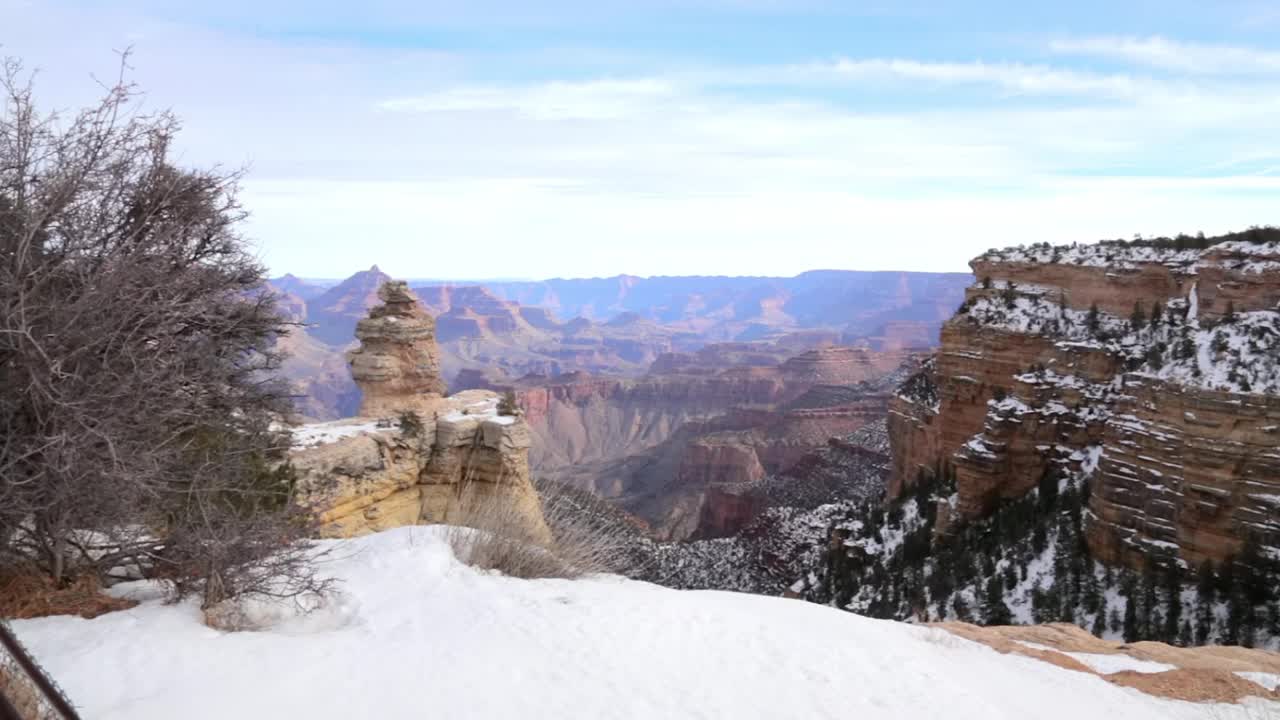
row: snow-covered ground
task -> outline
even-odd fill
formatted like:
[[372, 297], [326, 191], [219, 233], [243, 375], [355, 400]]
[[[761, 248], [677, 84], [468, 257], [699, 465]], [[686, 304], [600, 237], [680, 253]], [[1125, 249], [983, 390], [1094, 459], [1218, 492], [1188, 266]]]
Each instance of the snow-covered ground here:
[[292, 429], [294, 447], [302, 448], [328, 444], [348, 437], [390, 429], [390, 425], [380, 425], [378, 421], [352, 418], [298, 426]]
[[1017, 654], [1006, 655], [935, 629], [870, 619], [801, 601], [713, 591], [677, 591], [611, 576], [577, 581], [522, 581], [475, 571], [456, 562], [435, 527], [408, 527], [349, 541], [334, 541], [326, 570], [343, 581], [342, 598], [309, 615], [284, 620], [270, 631], [223, 633], [204, 626], [193, 604], [165, 605], [153, 597], [138, 607], [89, 620], [59, 617], [14, 622], [15, 630], [89, 718], [425, 718], [917, 718], [976, 719], [1122, 717], [1127, 719], [1244, 718], [1247, 707], [1191, 704], [1161, 699]]
[[1173, 670], [1178, 666], [1170, 664], [1138, 659], [1124, 654], [1111, 654], [1076, 652], [1063, 651], [1049, 646], [1033, 642], [1019, 641], [1021, 645], [1034, 649], [1057, 652], [1069, 657], [1076, 659], [1100, 674], [1111, 674], [1126, 671], [1142, 673], [1158, 673]]

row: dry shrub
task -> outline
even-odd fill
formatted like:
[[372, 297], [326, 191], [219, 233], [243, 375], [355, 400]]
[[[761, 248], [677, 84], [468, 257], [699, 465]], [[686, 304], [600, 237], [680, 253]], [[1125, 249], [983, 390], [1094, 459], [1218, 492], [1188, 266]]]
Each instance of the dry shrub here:
[[36, 571], [17, 571], [0, 572], [0, 617], [11, 619], [23, 619], [56, 615], [75, 615], [88, 619], [110, 612], [134, 607], [137, 603], [131, 600], [112, 597], [104, 593], [96, 577], [87, 574], [76, 577], [61, 585], [57, 584], [46, 574]]
[[591, 512], [572, 496], [554, 487], [544, 487], [540, 495], [545, 527], [530, 517], [509, 493], [497, 492], [474, 483], [461, 492], [455, 511], [450, 513], [446, 539], [457, 558], [468, 565], [485, 570], [496, 570], [508, 576], [522, 578], [573, 578], [602, 573], [627, 574], [634, 569], [631, 560], [631, 534], [621, 527]]

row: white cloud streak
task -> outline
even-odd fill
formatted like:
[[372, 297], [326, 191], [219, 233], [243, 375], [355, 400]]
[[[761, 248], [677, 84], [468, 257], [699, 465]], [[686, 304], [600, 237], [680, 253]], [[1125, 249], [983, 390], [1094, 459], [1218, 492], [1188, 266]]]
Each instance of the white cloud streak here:
[[1280, 52], [1252, 48], [1179, 42], [1157, 36], [1147, 37], [1095, 37], [1054, 40], [1049, 47], [1057, 53], [1105, 58], [1160, 69], [1198, 75], [1280, 75]]

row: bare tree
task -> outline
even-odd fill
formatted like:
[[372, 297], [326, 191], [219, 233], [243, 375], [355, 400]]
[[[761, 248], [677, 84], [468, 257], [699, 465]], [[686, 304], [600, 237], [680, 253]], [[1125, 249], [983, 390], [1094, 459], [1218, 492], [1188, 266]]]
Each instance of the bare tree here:
[[262, 287], [264, 271], [248, 251], [238, 228], [245, 215], [236, 198], [239, 172], [181, 169], [171, 162], [171, 148], [180, 123], [170, 113], [138, 110], [139, 94], [124, 79], [127, 54], [120, 75], [97, 104], [66, 117], [39, 112], [20, 62], [6, 59], [0, 79], [0, 439], [0, 562], [34, 562], [57, 581], [88, 570], [105, 578], [121, 569], [161, 574], [182, 593], [201, 590], [208, 604], [234, 594], [290, 586], [264, 578], [280, 570], [307, 588], [313, 583], [296, 540], [305, 533], [305, 518], [294, 509], [291, 472], [278, 464], [289, 439], [272, 422], [289, 409], [288, 391], [274, 376], [280, 361], [274, 339], [289, 328]]

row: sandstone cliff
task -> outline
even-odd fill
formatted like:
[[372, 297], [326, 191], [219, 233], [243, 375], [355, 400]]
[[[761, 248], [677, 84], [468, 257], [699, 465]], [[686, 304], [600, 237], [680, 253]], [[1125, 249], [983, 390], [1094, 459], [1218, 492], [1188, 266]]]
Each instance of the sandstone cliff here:
[[352, 376], [363, 394], [360, 417], [297, 428], [290, 460], [298, 472], [303, 502], [320, 516], [323, 534], [347, 537], [415, 523], [464, 523], [461, 499], [487, 498], [516, 505], [536, 536], [548, 534], [538, 497], [531, 483], [528, 460], [531, 438], [523, 417], [501, 413], [498, 394], [487, 390], [472, 390], [443, 398], [432, 319], [420, 308], [403, 283], [387, 282], [378, 291], [382, 301], [355, 329], [362, 345], [349, 354]]
[[1111, 243], [1053, 248], [1043, 245], [989, 252], [971, 262], [977, 282], [967, 290], [965, 304], [943, 327], [935, 363], [900, 389], [889, 414], [893, 455], [889, 494], [899, 496], [920, 477], [953, 472], [957, 491], [945, 509], [957, 519], [980, 518], [1000, 501], [1023, 496], [1049, 473], [1086, 475], [1091, 483], [1086, 526], [1089, 546], [1099, 559], [1138, 565], [1148, 556], [1177, 557], [1190, 564], [1238, 555], [1247, 537], [1280, 549], [1280, 338], [1280, 244], [1271, 233], [1216, 242]]

